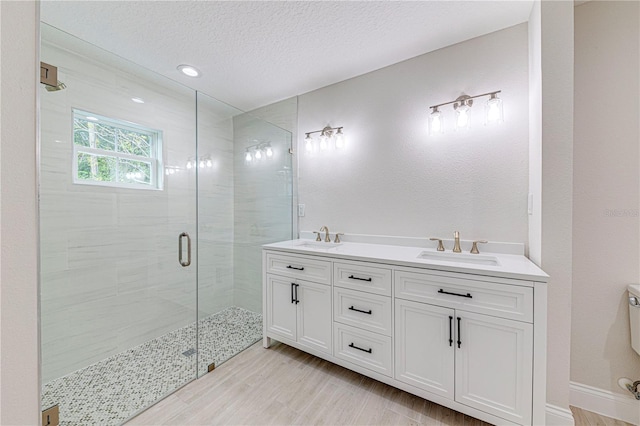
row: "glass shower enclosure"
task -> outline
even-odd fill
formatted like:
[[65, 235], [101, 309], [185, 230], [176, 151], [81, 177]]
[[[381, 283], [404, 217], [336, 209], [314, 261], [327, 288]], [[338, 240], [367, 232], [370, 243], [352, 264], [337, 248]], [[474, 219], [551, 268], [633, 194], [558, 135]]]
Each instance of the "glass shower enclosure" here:
[[127, 61], [47, 25], [42, 24], [41, 60], [58, 67], [58, 86], [42, 87], [40, 114], [40, 296], [43, 409], [58, 405], [61, 425], [119, 424], [192, 380], [208, 372], [262, 337], [261, 244], [292, 237], [291, 133]]

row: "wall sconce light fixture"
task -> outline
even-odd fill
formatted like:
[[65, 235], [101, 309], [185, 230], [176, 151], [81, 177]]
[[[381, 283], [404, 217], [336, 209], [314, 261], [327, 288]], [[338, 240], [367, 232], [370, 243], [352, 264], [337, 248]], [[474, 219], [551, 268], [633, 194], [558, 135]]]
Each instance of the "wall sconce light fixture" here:
[[485, 125], [502, 123], [503, 119], [503, 115], [502, 100], [497, 96], [500, 91], [490, 92], [474, 96], [464, 95], [459, 96], [456, 100], [435, 105], [430, 107], [431, 111], [429, 118], [429, 134], [433, 136], [440, 133], [444, 133], [444, 122], [442, 113], [439, 108], [443, 106], [453, 104], [453, 108], [456, 114], [455, 119], [455, 130], [462, 130], [468, 129], [470, 125], [470, 111], [475, 99], [480, 97], [489, 96], [489, 100], [485, 103]]
[[245, 162], [250, 163], [254, 160], [261, 160], [263, 157], [268, 159], [273, 158], [274, 152], [271, 146], [270, 142], [261, 142], [253, 145], [248, 146], [245, 151]]
[[334, 128], [327, 126], [321, 130], [307, 132], [304, 141], [304, 148], [307, 153], [314, 153], [316, 143], [312, 134], [316, 133], [320, 133], [318, 140], [318, 147], [320, 151], [325, 151], [333, 146], [337, 149], [344, 149], [346, 144], [345, 136], [343, 131], [343, 127], [338, 127]]

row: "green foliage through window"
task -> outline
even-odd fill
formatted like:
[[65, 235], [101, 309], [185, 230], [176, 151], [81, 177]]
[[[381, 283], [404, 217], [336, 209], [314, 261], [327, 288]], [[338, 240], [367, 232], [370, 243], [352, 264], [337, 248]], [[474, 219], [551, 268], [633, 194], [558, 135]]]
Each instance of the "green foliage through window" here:
[[160, 168], [160, 140], [161, 132], [125, 122], [74, 109], [73, 137], [76, 172], [74, 181], [79, 182], [128, 187], [144, 187], [159, 188], [162, 174], [158, 172]]

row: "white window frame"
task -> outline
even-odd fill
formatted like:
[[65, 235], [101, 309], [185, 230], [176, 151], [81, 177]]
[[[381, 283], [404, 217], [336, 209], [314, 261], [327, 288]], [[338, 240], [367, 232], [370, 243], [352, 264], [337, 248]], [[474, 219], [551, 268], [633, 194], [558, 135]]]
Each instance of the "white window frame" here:
[[[72, 111], [72, 133], [71, 142], [73, 146], [73, 158], [72, 162], [73, 184], [90, 185], [120, 188], [152, 190], [163, 190], [162, 143], [162, 131], [139, 125], [128, 121], [107, 117], [82, 110], [73, 108]], [[79, 145], [75, 143], [74, 127], [73, 123], [77, 116], [86, 119], [89, 117], [95, 117], [97, 121], [111, 126], [146, 134], [151, 137], [150, 157], [141, 156]], [[135, 161], [145, 163], [150, 165], [150, 184], [137, 183], [118, 182], [117, 169], [116, 170], [116, 181], [100, 181], [78, 178], [78, 154], [81, 153], [104, 157], [112, 157], [118, 159], [126, 159]]]

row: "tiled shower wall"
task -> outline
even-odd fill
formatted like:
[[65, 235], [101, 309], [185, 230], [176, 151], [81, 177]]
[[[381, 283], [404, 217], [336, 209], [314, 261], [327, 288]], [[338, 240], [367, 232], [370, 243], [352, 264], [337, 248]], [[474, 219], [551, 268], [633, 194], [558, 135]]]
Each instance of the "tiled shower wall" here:
[[198, 185], [198, 314], [200, 319], [233, 305], [234, 285], [233, 254], [234, 194], [234, 141], [233, 116], [238, 115], [239, 111], [205, 95], [198, 93], [198, 159], [212, 160], [212, 167], [199, 168]]
[[[251, 311], [262, 313], [261, 244], [291, 239], [293, 235], [292, 226], [293, 173], [291, 149], [291, 133], [261, 119], [265, 119], [282, 126], [288, 130], [294, 126], [296, 121], [297, 99], [293, 98], [269, 106], [268, 110], [259, 110], [234, 117], [235, 154], [234, 159], [234, 262], [235, 280], [234, 305]], [[270, 142], [273, 149], [273, 158], [247, 163], [245, 159], [245, 149], [258, 142]]]
[[[261, 244], [291, 238], [291, 133], [198, 93], [197, 104], [197, 150], [196, 154], [196, 93], [116, 58], [43, 25], [42, 61], [56, 65], [66, 90], [41, 93], [41, 182], [40, 186], [41, 262], [42, 378], [43, 384], [196, 321], [196, 292], [199, 319], [234, 305], [261, 313]], [[135, 190], [72, 184], [72, 107], [162, 130], [164, 164], [180, 171], [165, 178], [163, 190]], [[193, 265], [187, 269], [179, 266], [177, 258], [177, 236], [184, 231], [199, 239], [193, 246]], [[271, 142], [275, 158], [251, 166], [244, 163], [245, 148], [257, 142]], [[281, 115], [295, 122], [296, 99], [269, 108], [274, 119]], [[186, 169], [187, 160], [212, 159], [212, 167], [199, 168], [197, 189], [194, 169]], [[133, 96], [145, 99], [142, 105], [130, 101]], [[196, 234], [196, 190], [199, 227]]]
[[[195, 177], [185, 170], [165, 178], [164, 190], [137, 190], [72, 184], [72, 107], [106, 116], [126, 120], [163, 131], [163, 146], [165, 165], [183, 167], [190, 156], [195, 155], [195, 93], [176, 84], [167, 82], [152, 75], [137, 76], [124, 70], [131, 65], [102, 61], [113, 57], [98, 52], [77, 54], [55, 45], [58, 35], [43, 27], [43, 40], [55, 40], [42, 45], [42, 61], [58, 66], [59, 78], [68, 88], [58, 92], [41, 91], [41, 175], [40, 180], [42, 375], [44, 383], [195, 321], [196, 285], [196, 267], [182, 268], [177, 261], [177, 235], [184, 230], [195, 236], [196, 198]], [[138, 104], [131, 101], [132, 96], [142, 97], [146, 103]], [[80, 43], [73, 49], [81, 52], [86, 47]]]

